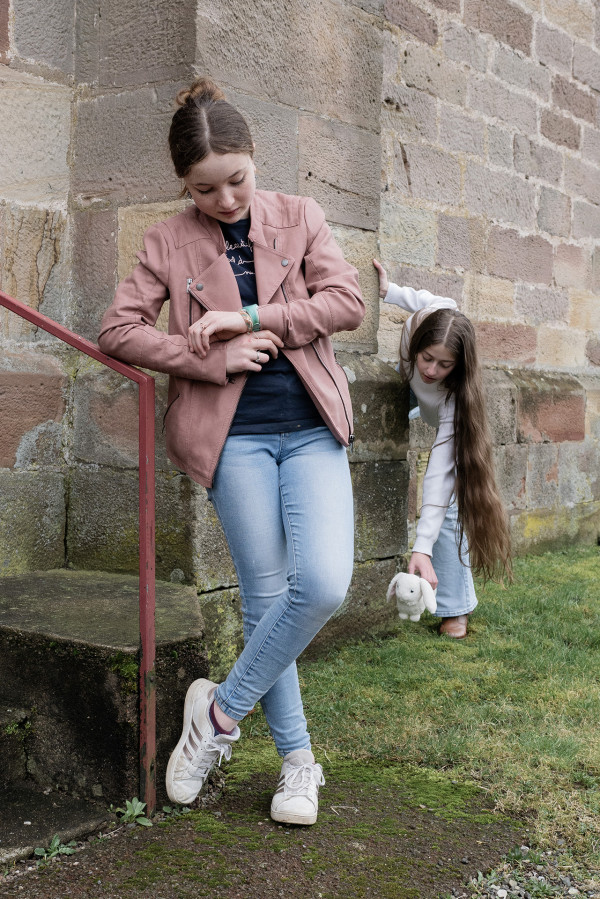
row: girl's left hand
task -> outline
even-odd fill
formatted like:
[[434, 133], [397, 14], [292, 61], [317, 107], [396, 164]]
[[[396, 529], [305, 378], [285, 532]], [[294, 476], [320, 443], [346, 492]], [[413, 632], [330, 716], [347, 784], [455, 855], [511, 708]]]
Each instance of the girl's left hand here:
[[373, 264], [378, 273], [379, 279], [379, 294], [380, 298], [385, 298], [389, 287], [389, 282], [386, 271], [381, 264], [377, 259], [373, 259]]
[[438, 579], [432, 564], [431, 559], [427, 554], [417, 552], [413, 552], [408, 565], [408, 574], [418, 574], [428, 582], [435, 591], [438, 585]]
[[219, 340], [228, 340], [247, 331], [246, 322], [238, 311], [208, 311], [201, 319], [191, 325], [188, 331], [188, 345], [191, 352], [197, 353], [201, 358], [205, 358], [210, 346], [210, 338], [217, 335]]

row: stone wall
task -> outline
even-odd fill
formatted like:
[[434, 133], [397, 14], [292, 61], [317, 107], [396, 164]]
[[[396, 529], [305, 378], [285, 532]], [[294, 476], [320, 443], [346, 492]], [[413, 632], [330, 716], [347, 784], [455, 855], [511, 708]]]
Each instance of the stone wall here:
[[[351, 459], [356, 496], [356, 575], [346, 609], [330, 626], [329, 635], [379, 625], [393, 614], [384, 601], [385, 587], [407, 545], [418, 509], [418, 484], [430, 435], [406, 424], [406, 396], [393, 369], [403, 317], [379, 303], [371, 258], [379, 254], [395, 280], [453, 296], [476, 323], [487, 374], [499, 476], [519, 551], [572, 539], [597, 540], [600, 524], [597, 477], [600, 428], [600, 129], [600, 25], [592, 0], [536, 0], [488, 3], [472, 0], [258, 0], [244, 5], [243, 28], [237, 2], [77, 0], [39, 4], [32, 0], [0, 0], [0, 210], [0, 288], [94, 341], [118, 279], [131, 269], [146, 226], [182, 208], [165, 144], [175, 93], [197, 73], [212, 75], [248, 117], [257, 145], [258, 185], [313, 196], [320, 202], [347, 257], [358, 266], [368, 311], [361, 329], [337, 338], [338, 355], [349, 376], [355, 409], [357, 444]], [[0, 308], [0, 404], [7, 427], [0, 441], [0, 574], [61, 566], [135, 572], [137, 548], [137, 408], [135, 387], [35, 330]], [[203, 490], [169, 465], [161, 437], [166, 381], [157, 378], [157, 569], [160, 577], [197, 584], [211, 638], [213, 667], [226, 666], [240, 628], [234, 570]]]

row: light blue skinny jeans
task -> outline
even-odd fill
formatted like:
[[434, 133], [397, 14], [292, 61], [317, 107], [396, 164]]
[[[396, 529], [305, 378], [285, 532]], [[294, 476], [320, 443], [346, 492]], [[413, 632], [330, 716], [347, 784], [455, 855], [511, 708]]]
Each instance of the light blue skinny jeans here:
[[462, 545], [462, 563], [459, 557], [458, 546], [458, 509], [454, 501], [448, 508], [438, 538], [433, 547], [432, 554], [432, 564], [438, 578], [438, 585], [436, 597], [437, 605], [436, 615], [440, 617], [453, 617], [470, 613], [477, 606], [477, 601], [466, 543], [464, 539]]
[[344, 600], [352, 574], [354, 549], [353, 497], [346, 451], [325, 426], [291, 433], [229, 436], [221, 456], [212, 487], [207, 492], [223, 527], [236, 570], [241, 595], [245, 646], [226, 679], [218, 687], [215, 697], [220, 708], [235, 720], [241, 720], [260, 700], [278, 752], [282, 756], [299, 749], [311, 749], [297, 675], [296, 659]]

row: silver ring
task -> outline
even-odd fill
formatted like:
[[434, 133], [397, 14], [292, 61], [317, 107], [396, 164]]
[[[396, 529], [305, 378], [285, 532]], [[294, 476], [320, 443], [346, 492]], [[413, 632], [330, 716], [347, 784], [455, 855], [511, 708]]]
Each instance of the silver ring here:
[[261, 364], [260, 363], [260, 355], [259, 351], [257, 351], [256, 360], [255, 358], [255, 363]]

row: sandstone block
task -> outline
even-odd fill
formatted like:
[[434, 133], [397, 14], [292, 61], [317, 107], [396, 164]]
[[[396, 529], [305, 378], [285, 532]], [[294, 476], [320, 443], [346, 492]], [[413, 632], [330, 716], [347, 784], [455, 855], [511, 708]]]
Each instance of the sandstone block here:
[[587, 437], [597, 440], [600, 438], [600, 376], [596, 374], [586, 374], [577, 377], [585, 391], [586, 410], [585, 431]]
[[478, 33], [464, 27], [459, 22], [451, 21], [447, 25], [443, 33], [443, 49], [446, 56], [456, 62], [467, 64], [470, 68], [480, 72], [485, 72], [487, 65], [488, 49], [486, 40]]
[[397, 261], [426, 268], [433, 267], [435, 256], [436, 215], [428, 210], [415, 208], [390, 201], [383, 201], [381, 211], [380, 236], [381, 254], [384, 259], [392, 257]]
[[73, 317], [73, 327], [75, 331], [93, 342], [97, 341], [102, 316], [112, 301], [116, 287], [118, 222], [115, 210], [95, 209], [88, 210], [76, 210], [71, 217], [73, 232], [73, 277], [74, 285], [72, 301]]
[[214, 682], [220, 682], [226, 678], [244, 646], [241, 603], [238, 588], [226, 590], [216, 590], [199, 595], [198, 599], [204, 623], [206, 652], [209, 676]]
[[64, 206], [67, 198], [69, 169], [67, 160], [71, 120], [71, 90], [67, 87], [51, 83], [30, 75], [3, 66], [0, 72], [0, 119], [5, 125], [0, 136], [0, 174], [1, 194], [4, 199], [29, 201], [42, 205], [49, 203]]
[[559, 499], [562, 506], [571, 509], [580, 504], [586, 504], [600, 501], [600, 452], [596, 441], [586, 441], [574, 446], [562, 444], [559, 448], [558, 464], [559, 468]]
[[600, 239], [600, 209], [595, 205], [590, 204], [584, 201], [575, 200], [573, 204], [573, 213], [572, 236], [576, 240], [589, 237], [596, 239]]
[[65, 560], [65, 487], [63, 474], [48, 471], [16, 472], [0, 469], [0, 576], [14, 575], [36, 570], [45, 570], [62, 566]]
[[409, 87], [425, 91], [456, 106], [464, 105], [466, 94], [466, 77], [462, 69], [447, 61], [442, 67], [439, 54], [426, 45], [410, 42], [405, 45], [404, 51], [400, 56], [399, 74], [402, 81]]
[[542, 322], [557, 321], [566, 322], [569, 316], [569, 298], [566, 290], [551, 288], [534, 287], [522, 284], [517, 284], [515, 294], [515, 307], [527, 323], [536, 325]]
[[405, 153], [409, 192], [411, 196], [429, 200], [437, 204], [459, 206], [461, 191], [461, 167], [459, 162], [454, 156], [431, 147], [413, 144], [408, 144], [404, 146]]
[[436, 20], [408, 0], [385, 0], [384, 9], [384, 15], [390, 23], [399, 27], [430, 45], [435, 45], [438, 37], [438, 30]]
[[493, 73], [504, 82], [524, 90], [533, 92], [543, 101], [548, 101], [550, 97], [551, 76], [547, 69], [521, 56], [511, 48], [498, 45], [494, 55]]
[[521, 371], [512, 373], [512, 378], [518, 390], [517, 407], [517, 438], [519, 443], [559, 443], [563, 441], [576, 441], [583, 440], [585, 435], [585, 398], [583, 389], [579, 381], [569, 374], [555, 374], [548, 372]]
[[437, 135], [437, 101], [431, 96], [415, 89], [407, 88], [400, 84], [387, 81], [384, 87], [384, 107], [382, 111], [381, 125], [382, 131], [389, 130], [395, 135], [400, 134], [407, 140], [421, 138], [425, 140], [434, 141]]
[[543, 324], [539, 327], [538, 336], [537, 362], [540, 367], [548, 369], [561, 368], [577, 368], [585, 366], [586, 362], [585, 350], [586, 342], [586, 332], [571, 327], [569, 328]]
[[249, 125], [256, 147], [254, 159], [257, 169], [257, 184], [263, 189], [280, 191], [293, 194], [297, 191], [298, 173], [298, 116], [297, 111], [273, 102], [268, 102], [234, 91], [228, 91], [227, 97], [243, 114]]
[[354, 452], [349, 454], [350, 463], [405, 460], [408, 438], [408, 392], [398, 373], [375, 357], [350, 353], [338, 353], [338, 362], [343, 368], [348, 378], [353, 408], [355, 437]]
[[[209, 500], [205, 488], [190, 481], [190, 513], [189, 517], [191, 529], [192, 555], [194, 581], [200, 593], [207, 592], [211, 594], [216, 591], [237, 587], [237, 577], [222, 528], [212, 504]], [[209, 597], [206, 601], [211, 602]]]
[[583, 158], [596, 165], [600, 165], [600, 131], [593, 127], [586, 127], [584, 130], [583, 145], [582, 150]]
[[378, 280], [372, 261], [378, 254], [377, 236], [375, 232], [333, 225], [332, 232], [346, 259], [358, 269], [360, 285], [366, 307], [366, 313], [362, 323], [357, 330], [349, 332], [341, 332], [333, 336], [335, 348], [369, 352], [376, 352], [376, 347], [379, 313]]
[[537, 105], [533, 100], [506, 87], [502, 83], [489, 80], [477, 74], [472, 76], [469, 80], [467, 98], [467, 105], [488, 117], [495, 117], [507, 125], [525, 134], [535, 135], [537, 131]]
[[[71, 474], [68, 515], [67, 555], [70, 563], [76, 568], [127, 573], [135, 573], [138, 569], [138, 473], [94, 467], [86, 468], [74, 468]], [[184, 580], [191, 581], [193, 568], [192, 555], [191, 489], [189, 479], [181, 474], [162, 474], [156, 478], [156, 577], [169, 581], [174, 571], [177, 578], [182, 571]]]
[[600, 366], [600, 340], [593, 337], [587, 341], [585, 351], [586, 357], [592, 365]]
[[567, 34], [588, 41], [594, 29], [594, 15], [593, 4], [583, 4], [577, 0], [544, 0], [544, 15], [547, 21], [563, 29]]
[[478, 219], [444, 215], [440, 214], [438, 218], [438, 234], [437, 261], [440, 266], [450, 269], [461, 268], [470, 271], [481, 271], [484, 264], [484, 242], [485, 236], [481, 221]]
[[565, 172], [564, 183], [566, 191], [580, 196], [596, 205], [600, 204], [600, 170], [598, 166], [583, 161], [579, 159], [573, 159], [568, 156], [565, 160]]
[[527, 477], [528, 448], [522, 445], [511, 444], [494, 447], [494, 458], [496, 479], [502, 500], [508, 512], [525, 509], [527, 504], [527, 493], [526, 489]]
[[571, 74], [573, 51], [573, 42], [569, 34], [564, 31], [549, 27], [542, 21], [537, 21], [535, 35], [535, 51], [540, 62], [553, 70], [561, 71], [565, 74]]
[[[260, 0], [244, 10], [244, 26], [240, 32], [240, 6], [235, 0], [225, 0], [216, 12], [213, 0], [200, 0], [196, 5], [197, 22], [195, 67], [197, 71], [210, 72], [217, 82], [261, 99], [347, 123], [367, 130], [378, 131], [381, 91], [381, 57], [382, 31], [373, 26], [371, 17], [353, 6], [334, 2], [314, 0], [290, 7], [287, 0]], [[194, 13], [188, 21], [194, 21]]]
[[0, 369], [0, 417], [3, 423], [0, 435], [0, 468], [19, 467], [37, 463], [41, 454], [45, 464], [56, 465], [61, 463], [60, 429], [53, 426], [61, 422], [65, 411], [65, 397], [68, 385], [67, 377], [56, 360], [40, 354], [4, 351]]
[[466, 167], [464, 192], [466, 206], [473, 213], [484, 216], [492, 220], [509, 223], [525, 228], [533, 228], [536, 214], [535, 203], [536, 199], [535, 186], [519, 176], [512, 176], [506, 172], [491, 171], [488, 166], [471, 163]]
[[[145, 87], [79, 100], [76, 113], [78, 126], [75, 133], [72, 184], [74, 200], [80, 208], [87, 208], [99, 202], [130, 203], [135, 200], [155, 202], [172, 199], [180, 191], [180, 184], [173, 171], [168, 149], [167, 137], [173, 112], [173, 99], [180, 85], [173, 83], [160, 83], [152, 87]], [[124, 121], [128, 127], [119, 127]]]
[[576, 42], [574, 45], [573, 64], [573, 76], [596, 91], [600, 91], [600, 53], [583, 43]]
[[571, 327], [587, 331], [600, 332], [600, 299], [597, 295], [585, 290], [570, 290], [570, 308], [569, 323]]
[[528, 510], [511, 516], [511, 536], [514, 551], [520, 553], [559, 550], [567, 543], [576, 544], [596, 544], [600, 522], [600, 503], [585, 503], [570, 509], [560, 506], [549, 509]]
[[471, 155], [475, 155], [483, 158], [485, 150], [485, 125], [479, 120], [474, 118], [451, 106], [442, 103], [440, 111], [440, 141], [444, 148], [452, 152], [463, 152]]
[[499, 40], [527, 55], [530, 53], [533, 29], [533, 17], [525, 12], [519, 7], [505, 0], [500, 0], [492, 4], [479, 0], [465, 0], [464, 19], [466, 25], [492, 34]]
[[534, 444], [528, 448], [528, 459], [526, 485], [527, 509], [552, 508], [558, 502], [559, 470], [558, 458], [560, 450], [556, 444]]
[[[463, 279], [461, 275], [424, 269], [420, 269], [396, 264], [393, 257], [388, 263], [388, 272], [394, 282], [398, 284], [406, 284], [418, 289], [425, 289], [438, 296], [448, 296], [455, 300], [461, 309], [463, 292]], [[391, 311], [395, 309], [401, 315], [403, 310], [383, 303], [379, 306]], [[408, 314], [404, 313], [402, 317], [406, 318]]]
[[571, 201], [570, 197], [552, 189], [542, 186], [539, 195], [539, 206], [537, 219], [540, 230], [557, 236], [568, 237], [570, 232], [571, 216]]
[[437, 6], [447, 11], [452, 12], [460, 12], [460, 0], [433, 0], [433, 3]]
[[0, 4], [0, 63], [5, 63], [8, 58], [8, 52], [10, 47], [9, 30], [9, 4]]
[[598, 102], [594, 96], [588, 93], [561, 75], [556, 75], [553, 80], [553, 89], [552, 94], [553, 104], [577, 117], [593, 124], [597, 123], [598, 109]]
[[542, 135], [552, 142], [574, 150], [579, 148], [581, 143], [581, 129], [580, 125], [564, 115], [559, 114], [551, 110], [542, 110], [540, 128]]
[[187, 79], [194, 59], [195, 41], [194, 17], [197, 6], [190, 0], [164, 6], [158, 18], [152, 14], [145, 0], [135, 0], [123, 5], [116, 0], [104, 0], [100, 11], [86, 4], [77, 8], [76, 25], [76, 45], [78, 49], [76, 64], [76, 81], [109, 88], [140, 85], [149, 82], [157, 83], [180, 78]]
[[503, 362], [511, 364], [530, 364], [536, 361], [536, 332], [533, 327], [499, 322], [476, 322], [475, 327], [477, 336], [480, 359], [488, 363]]
[[14, 4], [14, 47], [17, 55], [68, 75], [73, 72], [74, 58], [74, 47], [72, 36], [75, 0], [49, 0], [42, 5], [26, 0], [17, 0]]
[[549, 147], [533, 142], [523, 135], [515, 134], [514, 143], [514, 159], [515, 169], [526, 176], [538, 178], [557, 186], [562, 176], [562, 157], [560, 153]]
[[465, 303], [463, 311], [473, 319], [481, 322], [508, 321], [514, 318], [514, 285], [512, 281], [494, 278], [483, 275], [473, 274], [467, 276], [465, 287]]
[[571, 244], [559, 244], [556, 248], [554, 270], [554, 276], [556, 284], [561, 287], [576, 288], [584, 291], [589, 285], [591, 264], [587, 249]]
[[406, 548], [406, 502], [408, 490], [408, 466], [405, 461], [395, 462], [369, 462], [353, 464], [351, 468], [355, 503], [355, 560], [361, 562], [399, 555]]
[[488, 163], [512, 170], [514, 157], [513, 144], [513, 136], [511, 132], [497, 126], [488, 124], [486, 127], [487, 137], [487, 153]]
[[493, 444], [496, 446], [516, 444], [516, 426], [517, 390], [509, 374], [500, 370], [484, 369], [483, 376], [485, 390], [487, 413]]
[[488, 258], [487, 265], [489, 274], [514, 280], [521, 280], [536, 284], [551, 284], [553, 264], [553, 248], [549, 242], [538, 236], [521, 236], [517, 231], [493, 227], [490, 232], [488, 244]]
[[375, 231], [379, 221], [379, 168], [380, 152], [379, 139], [376, 134], [357, 129], [351, 126], [313, 116], [301, 115], [299, 119], [299, 159], [298, 192], [313, 196], [321, 205], [329, 221]]

